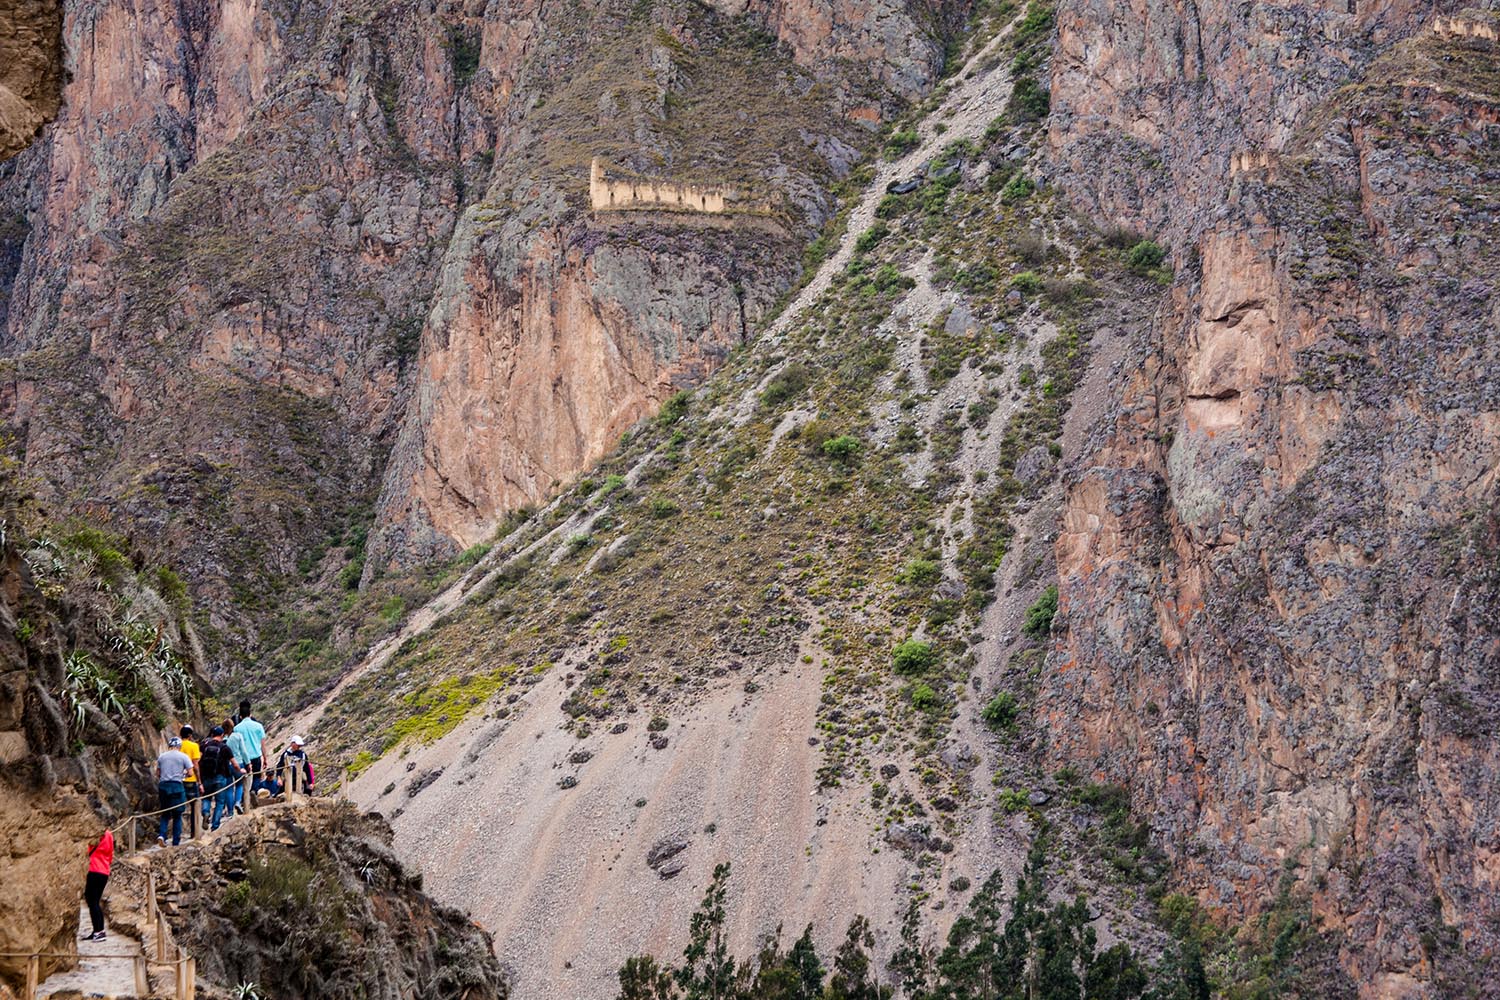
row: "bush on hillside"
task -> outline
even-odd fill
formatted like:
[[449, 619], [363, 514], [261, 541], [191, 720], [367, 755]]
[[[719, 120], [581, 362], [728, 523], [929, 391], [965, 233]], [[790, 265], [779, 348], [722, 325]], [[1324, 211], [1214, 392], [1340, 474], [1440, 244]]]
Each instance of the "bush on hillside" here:
[[1026, 612], [1023, 628], [1024, 633], [1033, 638], [1045, 638], [1050, 632], [1057, 608], [1058, 596], [1058, 589], [1055, 584], [1046, 589]]
[[910, 639], [894, 647], [892, 660], [893, 666], [898, 674], [908, 675], [921, 673], [936, 665], [939, 660], [938, 652], [932, 643], [922, 640]]

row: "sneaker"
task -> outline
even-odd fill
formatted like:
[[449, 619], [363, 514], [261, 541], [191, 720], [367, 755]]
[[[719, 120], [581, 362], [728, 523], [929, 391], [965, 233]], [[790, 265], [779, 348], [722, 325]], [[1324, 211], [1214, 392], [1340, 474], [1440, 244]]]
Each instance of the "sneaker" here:
[[156, 838], [158, 847], [165, 847], [166, 843], [164, 837], [159, 836]]
[[90, 935], [86, 940], [96, 942], [98, 942], [106, 940], [106, 933], [102, 930]]

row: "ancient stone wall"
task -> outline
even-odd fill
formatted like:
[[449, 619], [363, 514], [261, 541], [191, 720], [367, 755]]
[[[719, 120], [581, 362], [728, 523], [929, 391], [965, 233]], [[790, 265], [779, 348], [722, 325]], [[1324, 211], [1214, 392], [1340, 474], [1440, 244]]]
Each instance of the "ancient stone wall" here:
[[1463, 37], [1495, 41], [1500, 40], [1500, 29], [1495, 21], [1484, 20], [1471, 16], [1460, 15], [1452, 17], [1437, 17], [1433, 24], [1434, 33], [1449, 37]]
[[730, 188], [610, 177], [601, 162], [596, 158], [591, 162], [590, 181], [591, 208], [596, 211], [613, 211], [633, 209], [699, 212], [721, 214], [730, 210], [728, 205], [737, 198], [737, 193]]

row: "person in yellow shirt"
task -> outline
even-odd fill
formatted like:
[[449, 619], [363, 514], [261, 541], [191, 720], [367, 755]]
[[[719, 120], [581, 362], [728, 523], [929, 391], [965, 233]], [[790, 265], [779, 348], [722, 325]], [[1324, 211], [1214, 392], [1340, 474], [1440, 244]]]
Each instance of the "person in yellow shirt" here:
[[[193, 814], [200, 806], [193, 801], [199, 797], [199, 787], [196, 776], [201, 756], [201, 748], [194, 738], [194, 731], [191, 725], [184, 724], [180, 729], [181, 751], [189, 757], [193, 764], [193, 771], [184, 780], [184, 787], [189, 814]], [[208, 816], [208, 800], [204, 799], [201, 804], [203, 816], [206, 822]]]

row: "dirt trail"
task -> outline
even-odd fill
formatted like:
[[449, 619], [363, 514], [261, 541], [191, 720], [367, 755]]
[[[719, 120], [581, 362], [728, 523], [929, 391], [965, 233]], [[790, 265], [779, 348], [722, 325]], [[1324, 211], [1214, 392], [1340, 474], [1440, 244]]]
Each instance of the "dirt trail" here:
[[876, 222], [876, 211], [890, 184], [915, 176], [919, 167], [937, 157], [943, 149], [959, 139], [976, 139], [1004, 109], [1011, 93], [1008, 67], [998, 66], [985, 73], [979, 68], [1004, 42], [1018, 21], [1011, 21], [969, 59], [955, 77], [957, 81], [936, 110], [915, 126], [920, 141], [911, 151], [894, 161], [877, 160], [875, 178], [851, 211], [847, 228], [836, 251], [822, 263], [815, 275], [765, 333], [774, 341], [783, 337], [793, 322], [822, 296], [851, 261], [858, 236]]

